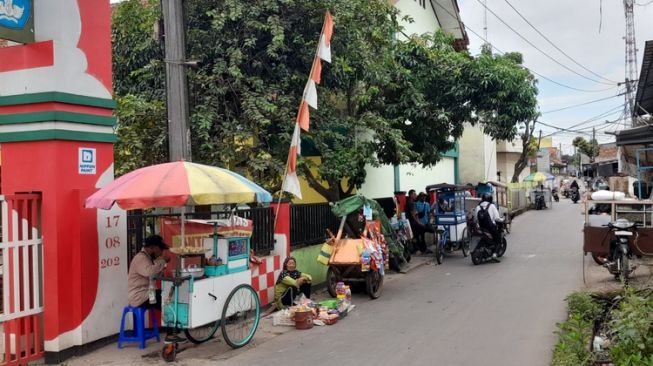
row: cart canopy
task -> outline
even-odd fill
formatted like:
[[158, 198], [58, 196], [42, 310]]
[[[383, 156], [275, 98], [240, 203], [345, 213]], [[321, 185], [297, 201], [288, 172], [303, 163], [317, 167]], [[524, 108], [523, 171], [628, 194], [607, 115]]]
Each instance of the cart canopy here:
[[378, 219], [381, 223], [382, 234], [384, 235], [391, 251], [400, 255], [403, 257], [402, 250], [396, 242], [395, 233], [383, 209], [377, 201], [364, 197], [363, 195], [357, 194], [337, 202], [332, 205], [332, 210], [333, 214], [339, 217], [344, 217], [357, 211], [367, 204], [372, 209], [373, 217], [374, 219]]

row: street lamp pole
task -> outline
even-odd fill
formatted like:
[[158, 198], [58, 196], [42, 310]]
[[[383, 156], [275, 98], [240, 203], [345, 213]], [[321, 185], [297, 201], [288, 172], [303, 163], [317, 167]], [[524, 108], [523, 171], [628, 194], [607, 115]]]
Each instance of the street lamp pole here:
[[189, 114], [185, 51], [185, 31], [183, 15], [183, 5], [182, 0], [162, 0], [162, 6], [165, 34], [166, 91], [167, 97], [168, 125], [169, 153], [169, 161], [176, 161], [183, 160], [192, 161], [190, 138]]

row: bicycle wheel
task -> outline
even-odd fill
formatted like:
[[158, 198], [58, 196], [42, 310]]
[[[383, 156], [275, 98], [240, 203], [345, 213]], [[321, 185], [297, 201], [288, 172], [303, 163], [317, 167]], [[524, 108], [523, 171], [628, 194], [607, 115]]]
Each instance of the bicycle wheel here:
[[213, 337], [220, 325], [220, 320], [215, 321], [200, 327], [188, 329], [184, 330], [186, 337], [191, 343], [198, 344], [205, 342]]
[[446, 231], [440, 234], [440, 238], [438, 242], [435, 247], [435, 258], [437, 262], [438, 266], [439, 265], [443, 263], [444, 253], [444, 248], [446, 241], [447, 236]]
[[223, 337], [227, 344], [233, 348], [239, 348], [244, 346], [250, 342], [254, 335], [259, 324], [260, 310], [260, 304], [258, 296], [254, 288], [246, 284], [240, 284], [228, 296], [222, 311], [221, 322], [221, 328]]
[[463, 256], [466, 257], [468, 256], [470, 249], [471, 237], [470, 233], [467, 228], [464, 228], [462, 235], [462, 241], [461, 248]]

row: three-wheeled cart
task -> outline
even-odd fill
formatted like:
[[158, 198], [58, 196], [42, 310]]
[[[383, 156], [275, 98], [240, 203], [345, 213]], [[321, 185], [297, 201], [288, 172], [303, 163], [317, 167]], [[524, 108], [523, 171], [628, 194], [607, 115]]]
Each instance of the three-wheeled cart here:
[[[336, 237], [332, 239], [333, 251], [328, 262], [327, 279], [327, 289], [331, 296], [336, 297], [336, 284], [340, 281], [353, 284], [364, 283], [368, 295], [374, 300], [381, 295], [385, 272], [389, 267], [390, 251], [396, 251], [395, 255], [402, 256], [403, 247], [396, 241], [395, 234], [382, 208], [376, 201], [368, 199], [359, 194], [337, 202], [332, 208], [333, 213], [342, 218]], [[366, 209], [371, 211], [372, 220], [367, 220], [363, 214]], [[368, 255], [371, 259], [370, 264], [365, 263]]]
[[448, 184], [427, 185], [426, 190], [434, 196], [435, 200], [432, 211], [434, 215], [434, 226], [437, 234], [436, 238], [435, 257], [438, 264], [443, 263], [444, 253], [460, 250], [465, 257], [469, 254], [469, 250], [471, 239], [471, 234], [468, 229], [465, 207], [466, 196], [469, 188], [465, 186]]
[[[617, 278], [622, 277], [625, 281], [631, 271], [629, 260], [638, 261], [641, 256], [653, 256], [653, 212], [653, 200], [626, 200], [588, 200], [583, 203], [584, 205], [583, 251], [585, 255], [590, 253], [597, 264], [603, 265], [607, 262], [611, 248], [610, 244], [615, 238], [615, 232], [606, 225], [621, 220], [626, 220], [638, 224], [637, 235], [633, 236], [629, 242], [630, 251], [635, 258], [621, 258], [622, 253], [613, 253], [613, 265], [606, 267], [609, 272]], [[585, 278], [585, 264], [583, 270], [583, 278]]]
[[[211, 339], [219, 327], [226, 343], [235, 349], [249, 344], [255, 333], [259, 323], [260, 307], [258, 294], [251, 285], [251, 272], [249, 268], [250, 238], [244, 237], [219, 238], [217, 232], [217, 222], [214, 222], [213, 247], [208, 252], [179, 254], [176, 269], [171, 277], [161, 277], [162, 303], [162, 324], [172, 330], [167, 336], [162, 352], [162, 358], [170, 363], [175, 360], [178, 349], [178, 344], [186, 340], [198, 344]], [[212, 253], [218, 258], [226, 258], [222, 265], [214, 266], [203, 265], [207, 255]], [[199, 262], [200, 266], [184, 270], [184, 262]], [[182, 330], [186, 337], [179, 336]]]

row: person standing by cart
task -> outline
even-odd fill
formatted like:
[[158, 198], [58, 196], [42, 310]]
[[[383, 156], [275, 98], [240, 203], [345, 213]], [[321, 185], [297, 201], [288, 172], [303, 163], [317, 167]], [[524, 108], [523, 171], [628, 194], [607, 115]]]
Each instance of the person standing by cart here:
[[168, 245], [164, 243], [162, 237], [158, 235], [151, 235], [145, 239], [142, 250], [134, 256], [131, 262], [128, 275], [128, 297], [129, 305], [133, 307], [150, 308], [161, 309], [161, 291], [155, 289], [153, 277], [161, 273], [170, 259], [163, 256], [163, 251], [169, 249]]
[[415, 236], [414, 248], [413, 253], [414, 253], [418, 250], [424, 254], [432, 253], [432, 251], [428, 250], [426, 246], [425, 237], [425, 233], [427, 230], [427, 225], [422, 224], [422, 223], [418, 216], [417, 207], [417, 195], [415, 190], [411, 189], [409, 192], [409, 196], [406, 205], [406, 212], [412, 230]]

